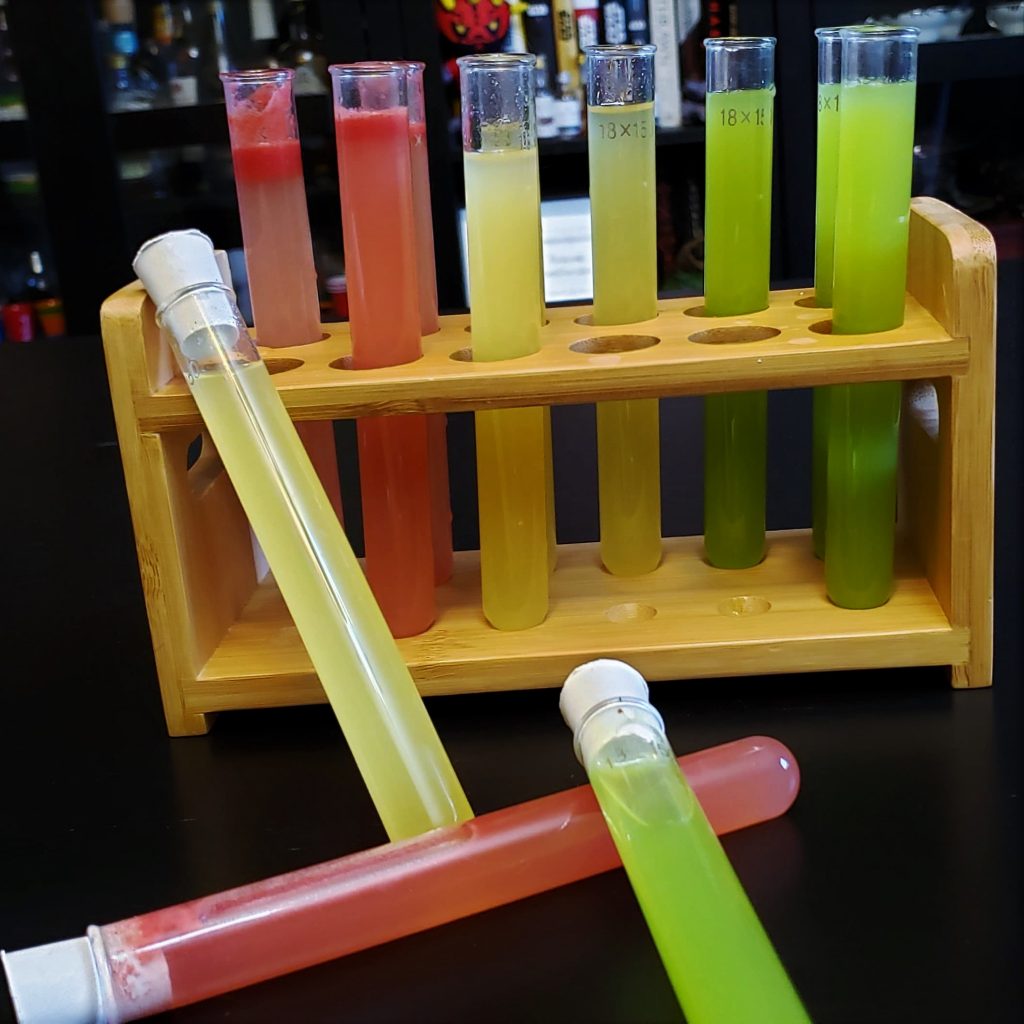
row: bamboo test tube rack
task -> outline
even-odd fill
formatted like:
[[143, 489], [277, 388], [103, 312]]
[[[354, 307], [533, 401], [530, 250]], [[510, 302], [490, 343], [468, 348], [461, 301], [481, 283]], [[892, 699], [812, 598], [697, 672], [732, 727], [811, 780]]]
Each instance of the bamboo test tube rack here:
[[[872, 610], [841, 610], [826, 599], [822, 563], [812, 555], [809, 530], [770, 533], [766, 560], [751, 570], [716, 570], [703, 561], [701, 537], [665, 538], [662, 565], [646, 577], [619, 578], [602, 571], [597, 544], [561, 546], [546, 622], [527, 631], [504, 633], [489, 627], [481, 612], [478, 553], [456, 553], [454, 577], [437, 591], [438, 618], [429, 632], [397, 641], [424, 695], [559, 685], [571, 667], [597, 655], [626, 658], [650, 680], [919, 665], [949, 665], [954, 687], [990, 686], [992, 647], [995, 252], [990, 232], [947, 205], [927, 197], [912, 203], [906, 324], [885, 334], [841, 338], [827, 333], [828, 311], [809, 307], [811, 291], [774, 291], [769, 309], [751, 316], [713, 319], [703, 316], [699, 298], [661, 301], [657, 319], [627, 327], [592, 327], [582, 307], [550, 309], [540, 353], [516, 360], [475, 364], [468, 360], [468, 316], [444, 316], [440, 332], [424, 339], [424, 356], [417, 363], [378, 370], [350, 370], [348, 324], [325, 324], [326, 339], [310, 346], [263, 352], [285, 404], [295, 420], [463, 410], [891, 380], [920, 382], [904, 389], [897, 581], [888, 604]], [[196, 464], [187, 469], [187, 450], [204, 425], [155, 323], [153, 306], [137, 281], [108, 298], [101, 313], [111, 390], [159, 681], [169, 730], [174, 736], [206, 732], [213, 711], [319, 702], [325, 697], [273, 579], [257, 580], [248, 525], [209, 437]]]

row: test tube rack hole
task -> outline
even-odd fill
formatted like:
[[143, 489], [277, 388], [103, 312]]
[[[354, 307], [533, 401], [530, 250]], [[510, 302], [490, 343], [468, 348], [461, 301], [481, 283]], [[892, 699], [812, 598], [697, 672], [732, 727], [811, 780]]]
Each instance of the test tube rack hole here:
[[[286, 407], [296, 421], [803, 387], [880, 380], [929, 382], [935, 401], [913, 401], [921, 389], [905, 388], [896, 584], [892, 599], [881, 608], [851, 611], [832, 606], [825, 594], [822, 565], [812, 554], [808, 530], [769, 534], [767, 558], [751, 569], [726, 572], [704, 562], [702, 537], [664, 537], [662, 564], [646, 577], [617, 577], [603, 570], [596, 544], [560, 546], [547, 620], [529, 630], [502, 634], [481, 615], [478, 553], [456, 552], [454, 575], [437, 592], [438, 619], [428, 632], [397, 642], [424, 695], [558, 685], [573, 666], [597, 656], [624, 658], [652, 680], [921, 665], [949, 665], [954, 686], [991, 684], [995, 258], [992, 237], [983, 227], [936, 199], [916, 199], [912, 206], [906, 320], [899, 330], [857, 337], [809, 333], [823, 311], [807, 304], [808, 290], [774, 291], [766, 311], [738, 318], [720, 318], [713, 328], [694, 298], [660, 301], [656, 345], [622, 351], [572, 351], [574, 343], [643, 331], [578, 323], [588, 309], [552, 307], [538, 354], [485, 364], [463, 358], [468, 316], [444, 317], [441, 331], [423, 339], [424, 357], [412, 364], [354, 372], [337, 372], [351, 350], [347, 324], [324, 324], [327, 339], [299, 349], [267, 350], [268, 359], [289, 362], [273, 377]], [[272, 578], [257, 579], [248, 524], [211, 443], [189, 471], [185, 454], [203, 423], [159, 333], [152, 306], [137, 281], [112, 295], [103, 306], [102, 325], [113, 402], [160, 687], [169, 730], [174, 735], [205, 732], [215, 711], [321, 702], [324, 695]], [[769, 327], [772, 337], [741, 344], [699, 344], [690, 337], [706, 329]]]

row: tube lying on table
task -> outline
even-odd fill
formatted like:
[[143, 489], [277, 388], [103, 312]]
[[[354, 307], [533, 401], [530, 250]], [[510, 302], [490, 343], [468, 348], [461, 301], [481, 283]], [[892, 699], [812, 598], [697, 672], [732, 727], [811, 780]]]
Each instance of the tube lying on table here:
[[[2, 955], [20, 1024], [37, 1024], [55, 1019], [42, 1013], [62, 1009], [64, 1024], [128, 1021], [221, 994], [446, 923], [612, 869], [620, 862], [590, 786], [581, 786], [409, 839], [109, 925], [88, 928], [88, 936]], [[777, 817], [791, 807], [799, 788], [799, 769], [791, 752], [777, 740], [749, 737], [682, 757], [678, 761], [713, 827], [721, 834]]]

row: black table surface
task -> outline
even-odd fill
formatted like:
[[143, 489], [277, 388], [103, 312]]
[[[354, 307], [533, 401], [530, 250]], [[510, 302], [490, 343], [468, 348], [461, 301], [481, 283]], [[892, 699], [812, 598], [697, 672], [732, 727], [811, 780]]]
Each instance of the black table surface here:
[[[4, 597], [0, 731], [3, 814], [0, 883], [0, 947], [10, 950], [82, 934], [88, 923], [103, 923], [374, 846], [385, 839], [329, 708], [322, 706], [222, 714], [208, 736], [169, 740], [163, 725], [99, 343], [95, 339], [0, 347], [0, 416], [6, 486], [0, 502]], [[794, 750], [803, 772], [802, 793], [786, 817], [725, 838], [725, 848], [816, 1022], [1016, 1022], [1021, 1008], [1019, 789], [1021, 362], [1005, 340], [1001, 356], [996, 687], [954, 692], [945, 669], [899, 670], [653, 684], [652, 692], [678, 753], [753, 734], [775, 735]], [[623, 874], [619, 871], [166, 1015], [176, 1021], [669, 1022], [683, 1019]], [[478, 814], [583, 782], [553, 690], [431, 699], [428, 707]], [[1006, 316], [1020, 326], [1019, 274], [1001, 282]]]

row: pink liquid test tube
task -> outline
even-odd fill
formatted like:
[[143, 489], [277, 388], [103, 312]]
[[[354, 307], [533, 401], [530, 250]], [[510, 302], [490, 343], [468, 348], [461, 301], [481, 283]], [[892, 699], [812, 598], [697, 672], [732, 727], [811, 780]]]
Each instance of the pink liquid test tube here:
[[[331, 66], [352, 347], [353, 369], [379, 368], [411, 362], [422, 356], [415, 228], [406, 80], [403, 70], [387, 63], [368, 63]], [[367, 579], [395, 637], [419, 634], [431, 626], [435, 615], [431, 493], [428, 450], [428, 416], [414, 415], [361, 418], [357, 423]]]
[[[63, 1015], [61, 1021], [128, 1021], [192, 1003], [384, 943], [611, 870], [620, 861], [590, 786], [581, 786], [405, 840], [105, 926], [90, 926], [86, 937], [2, 955], [20, 1024], [34, 1024], [49, 1019], [31, 1010], [72, 996], [53, 992], [53, 984], [62, 967], [67, 978], [82, 969], [81, 1016]], [[799, 768], [791, 752], [774, 738], [749, 737], [682, 757], [678, 761], [717, 835], [776, 818], [790, 809], [799, 789]]]
[[[424, 89], [424, 63], [416, 61], [395, 61], [387, 63], [402, 70], [406, 80], [410, 151], [417, 257], [418, 287], [421, 335], [426, 336], [439, 331], [437, 288], [429, 170]], [[428, 416], [428, 455], [430, 467], [432, 530], [435, 576], [435, 584], [443, 583], [452, 576], [453, 558], [446, 430], [447, 423], [446, 414], [440, 413]]]
[[[293, 347], [315, 342], [321, 339], [320, 311], [293, 93], [293, 70], [286, 69], [222, 72], [242, 235], [258, 344], [267, 347]], [[332, 423], [301, 421], [294, 424], [331, 503], [342, 520], [341, 492]]]

